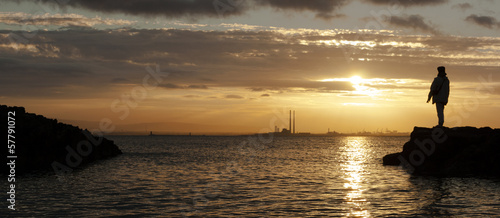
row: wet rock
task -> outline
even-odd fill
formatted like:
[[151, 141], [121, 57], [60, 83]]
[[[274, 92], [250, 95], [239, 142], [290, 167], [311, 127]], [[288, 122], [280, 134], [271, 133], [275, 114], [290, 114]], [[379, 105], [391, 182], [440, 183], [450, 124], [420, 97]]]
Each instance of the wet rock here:
[[418, 175], [449, 176], [500, 176], [500, 129], [492, 129], [488, 127], [479, 128], [471, 127], [459, 127], [453, 128], [441, 127], [430, 128], [414, 127], [410, 140], [404, 144], [402, 152], [393, 154], [386, 155], [383, 159], [383, 165], [401, 165], [408, 170], [411, 174]]
[[[53, 170], [63, 172], [67, 172], [84, 166], [92, 162], [116, 156], [122, 153], [114, 142], [105, 138], [94, 135], [87, 131], [74, 126], [58, 122], [56, 119], [49, 119], [42, 116], [31, 113], [27, 113], [23, 107], [11, 107], [0, 104], [0, 131], [6, 140], [9, 129], [8, 117], [15, 122], [11, 131], [13, 138], [11, 144], [15, 145], [12, 150], [5, 147], [1, 149], [1, 154], [3, 158], [7, 158], [6, 162], [13, 160], [7, 156], [16, 156], [15, 161], [15, 169], [16, 173], [23, 173], [38, 170]], [[5, 167], [1, 173], [7, 173], [10, 169]], [[8, 112], [15, 112], [15, 114]]]

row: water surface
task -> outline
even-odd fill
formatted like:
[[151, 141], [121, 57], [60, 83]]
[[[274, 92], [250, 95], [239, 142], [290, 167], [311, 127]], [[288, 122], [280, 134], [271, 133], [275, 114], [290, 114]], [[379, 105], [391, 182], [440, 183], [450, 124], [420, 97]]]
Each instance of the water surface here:
[[[382, 165], [381, 158], [386, 154], [399, 151], [410, 137], [276, 137], [272, 138], [240, 136], [225, 137], [205, 136], [113, 136], [108, 138], [114, 140], [123, 152], [121, 156], [93, 164], [64, 177], [57, 177], [52, 173], [19, 177], [17, 184], [17, 211], [13, 213], [5, 208], [0, 211], [8, 216], [134, 216], [197, 216], [208, 217], [259, 216], [263, 217], [272, 216], [294, 217], [315, 216], [365, 217], [378, 216], [491, 216], [500, 214], [500, 181], [496, 179], [480, 178], [452, 178], [412, 177], [398, 167]], [[0, 182], [3, 187], [7, 187], [6, 179]]]

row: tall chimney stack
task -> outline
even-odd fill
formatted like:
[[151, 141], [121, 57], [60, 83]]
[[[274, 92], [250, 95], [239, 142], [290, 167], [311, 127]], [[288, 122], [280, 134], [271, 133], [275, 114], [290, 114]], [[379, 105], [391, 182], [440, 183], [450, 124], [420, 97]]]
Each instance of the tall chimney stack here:
[[293, 112], [293, 134], [295, 134], [295, 109]]
[[291, 134], [292, 120], [292, 116], [291, 118], [292, 114], [292, 110], [290, 110], [289, 119], [289, 130]]

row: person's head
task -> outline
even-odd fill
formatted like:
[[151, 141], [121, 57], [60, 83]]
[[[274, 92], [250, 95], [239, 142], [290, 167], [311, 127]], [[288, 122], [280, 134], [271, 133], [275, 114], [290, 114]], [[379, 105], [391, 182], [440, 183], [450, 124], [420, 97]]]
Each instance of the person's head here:
[[445, 67], [444, 66], [440, 66], [437, 68], [438, 72], [438, 76], [439, 76], [443, 77], [447, 75], [445, 72]]

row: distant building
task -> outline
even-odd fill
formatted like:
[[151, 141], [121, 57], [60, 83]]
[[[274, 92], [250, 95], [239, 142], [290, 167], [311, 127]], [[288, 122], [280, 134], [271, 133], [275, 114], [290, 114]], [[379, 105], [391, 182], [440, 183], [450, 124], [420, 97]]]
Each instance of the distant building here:
[[283, 128], [281, 132], [283, 134], [291, 134], [291, 130], [289, 130], [285, 128]]

